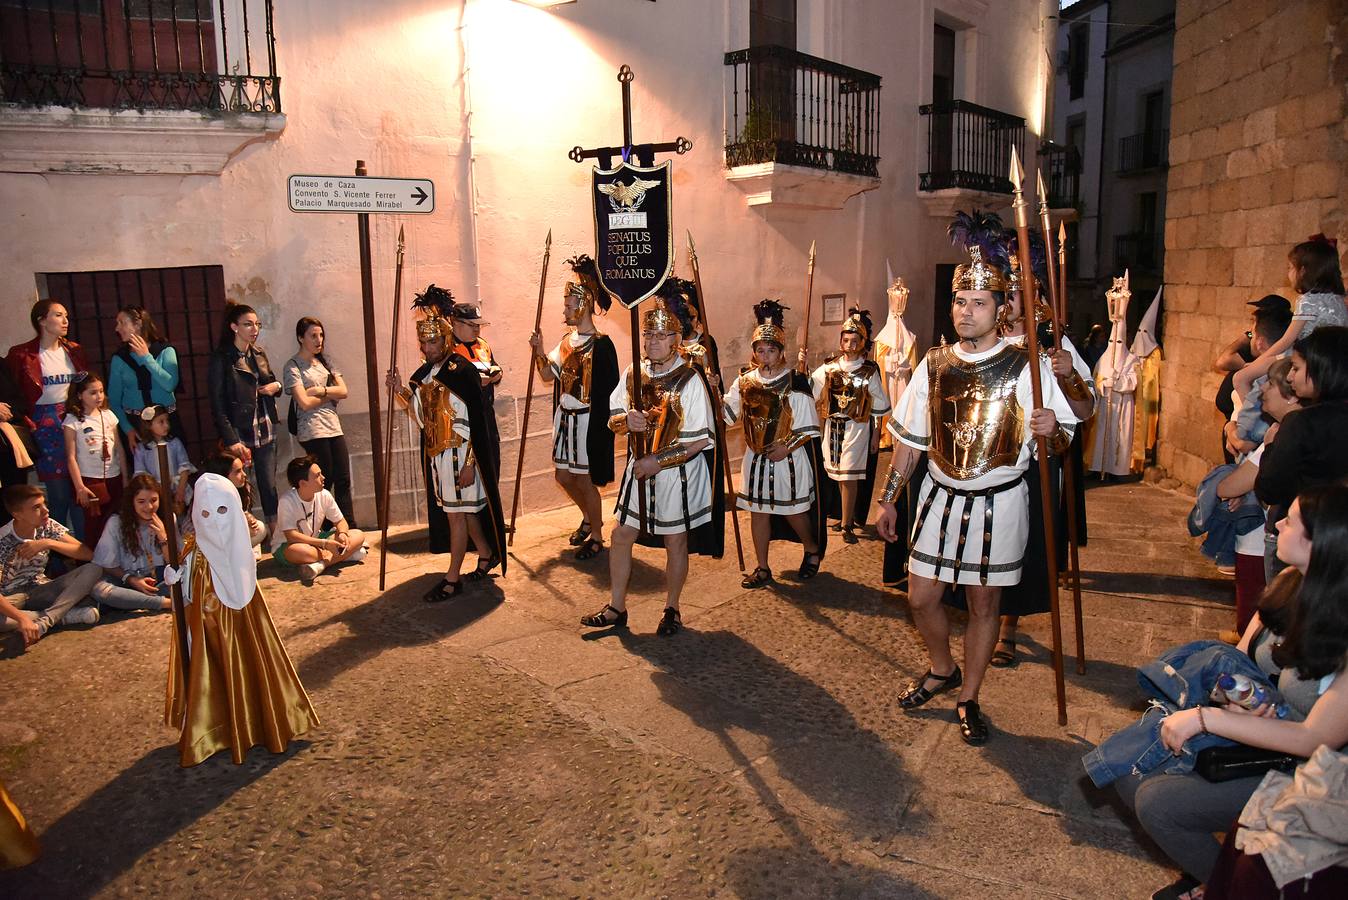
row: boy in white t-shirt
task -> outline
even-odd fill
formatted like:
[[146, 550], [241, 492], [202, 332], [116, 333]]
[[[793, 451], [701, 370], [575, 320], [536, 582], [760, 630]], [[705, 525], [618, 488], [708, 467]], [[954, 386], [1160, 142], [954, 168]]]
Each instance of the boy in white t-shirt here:
[[327, 568], [349, 561], [361, 562], [366, 555], [365, 536], [361, 530], [350, 528], [332, 494], [324, 488], [324, 475], [315, 458], [307, 455], [293, 460], [287, 465], [286, 476], [292, 488], [278, 500], [277, 524], [285, 540], [273, 553], [279, 561], [297, 568], [302, 583], [308, 585]]

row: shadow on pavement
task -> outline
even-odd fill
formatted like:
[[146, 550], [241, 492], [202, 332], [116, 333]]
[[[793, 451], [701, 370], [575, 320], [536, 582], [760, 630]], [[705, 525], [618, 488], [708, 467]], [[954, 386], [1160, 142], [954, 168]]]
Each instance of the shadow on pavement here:
[[1094, 571], [1082, 571], [1082, 592], [1130, 595], [1150, 595], [1162, 597], [1181, 597], [1220, 603], [1229, 606], [1234, 605], [1232, 580], [1167, 574], [1125, 573]]
[[33, 865], [0, 875], [4, 896], [16, 898], [83, 898], [96, 896], [124, 872], [134, 867], [145, 854], [157, 849], [231, 798], [235, 793], [260, 779], [309, 747], [309, 741], [293, 741], [285, 753], [273, 754], [258, 746], [251, 750], [243, 765], [233, 766], [228, 752], [220, 752], [191, 769], [180, 769], [176, 744], [150, 751], [39, 834], [44, 853]]
[[434, 604], [424, 603], [421, 596], [443, 577], [439, 571], [417, 577], [390, 588], [365, 603], [293, 631], [293, 637], [336, 625], [345, 625], [349, 632], [333, 643], [297, 661], [296, 666], [303, 683], [311, 693], [327, 685], [343, 671], [356, 668], [389, 648], [415, 646], [434, 642], [459, 630], [499, 608], [505, 597], [498, 579], [466, 583], [464, 592], [451, 600]]
[[[807, 845], [772, 778], [780, 777], [810, 802], [842, 816], [840, 824], [862, 839], [884, 840], [902, 825], [907, 830], [921, 824], [902, 817], [917, 781], [905, 773], [902, 761], [877, 735], [861, 726], [847, 708], [814, 681], [800, 675], [732, 632], [687, 630], [675, 640], [649, 635], [636, 635], [624, 630], [618, 636], [625, 647], [660, 669], [651, 676], [665, 704], [686, 714], [695, 725], [716, 736], [742, 770], [745, 778], [797, 844]], [[766, 741], [766, 759], [751, 759], [736, 741], [736, 730], [750, 731]]]
[[822, 854], [812, 846], [754, 848], [734, 854], [727, 861], [726, 880], [735, 896], [749, 900], [777, 900], [781, 898], [847, 898], [853, 900], [868, 898], [905, 898], [925, 900], [939, 896], [922, 889], [899, 877], [879, 870], [844, 862]]

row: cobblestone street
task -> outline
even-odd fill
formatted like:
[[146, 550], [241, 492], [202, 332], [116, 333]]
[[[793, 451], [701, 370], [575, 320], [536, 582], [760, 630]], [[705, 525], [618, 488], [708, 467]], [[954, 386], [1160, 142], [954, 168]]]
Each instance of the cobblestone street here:
[[[1090, 489], [1091, 545], [1083, 551], [1088, 675], [1077, 676], [1068, 658], [1069, 726], [1056, 723], [1047, 615], [1026, 622], [1028, 655], [1016, 669], [992, 670], [982, 695], [994, 736], [982, 750], [961, 744], [948, 694], [910, 715], [898, 710], [893, 696], [926, 662], [900, 595], [880, 587], [881, 542], [833, 543], [818, 578], [805, 587], [786, 574], [771, 590], [743, 591], [730, 545], [725, 561], [695, 561], [683, 604], [687, 631], [669, 640], [653, 636], [661, 610], [663, 553], [638, 550], [630, 633], [584, 634], [576, 619], [604, 604], [608, 556], [580, 564], [558, 556], [576, 519], [569, 509], [525, 517], [513, 550], [509, 578], [473, 588], [449, 605], [420, 602], [445, 562], [424, 552], [417, 532], [394, 540], [387, 594], [377, 593], [378, 559], [322, 576], [310, 589], [264, 565], [261, 589], [323, 723], [282, 757], [255, 748], [241, 767], [220, 753], [195, 769], [180, 770], [171, 732], [161, 725], [170, 618], [163, 615], [112, 615], [98, 627], [63, 629], [18, 657], [0, 659], [0, 776], [40, 836], [45, 855], [30, 868], [0, 875], [0, 896], [329, 897], [343, 896], [826, 897], [1145, 897], [1172, 876], [1085, 776], [1078, 760], [1092, 742], [1135, 717], [1140, 704], [1133, 667], [1170, 645], [1233, 627], [1231, 587], [1199, 553], [1183, 527], [1190, 498], [1137, 482]], [[799, 560], [795, 545], [775, 547], [774, 569], [792, 574]], [[1064, 603], [1064, 631], [1071, 646], [1071, 605]]]

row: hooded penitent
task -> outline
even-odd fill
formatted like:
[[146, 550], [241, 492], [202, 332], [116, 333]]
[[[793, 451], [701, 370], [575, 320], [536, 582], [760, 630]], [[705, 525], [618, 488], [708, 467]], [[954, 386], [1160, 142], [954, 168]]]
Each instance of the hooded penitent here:
[[236, 486], [225, 477], [207, 472], [199, 477], [194, 487], [193, 518], [197, 547], [208, 563], [215, 592], [222, 604], [232, 609], [243, 609], [253, 598], [256, 591], [256, 561], [253, 557], [249, 530]]

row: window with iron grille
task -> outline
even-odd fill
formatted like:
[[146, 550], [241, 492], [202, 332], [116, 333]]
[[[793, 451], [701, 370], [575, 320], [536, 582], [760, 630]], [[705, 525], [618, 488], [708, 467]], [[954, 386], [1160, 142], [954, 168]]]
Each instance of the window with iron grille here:
[[207, 366], [227, 300], [222, 265], [201, 266], [126, 270], [40, 273], [38, 279], [39, 296], [62, 301], [70, 315], [70, 338], [81, 344], [94, 370], [106, 377], [111, 359], [123, 345], [115, 332], [116, 314], [125, 306], [142, 306], [153, 316], [163, 339], [176, 350], [181, 377], [175, 396], [190, 459], [198, 462], [214, 449], [217, 437], [211, 418], [207, 381]]
[[279, 86], [276, 65], [272, 0], [0, 0], [0, 94], [6, 102], [27, 106], [55, 105], [73, 107], [198, 110], [203, 112], [280, 113]]

